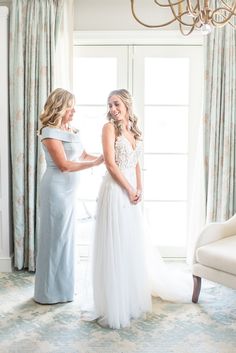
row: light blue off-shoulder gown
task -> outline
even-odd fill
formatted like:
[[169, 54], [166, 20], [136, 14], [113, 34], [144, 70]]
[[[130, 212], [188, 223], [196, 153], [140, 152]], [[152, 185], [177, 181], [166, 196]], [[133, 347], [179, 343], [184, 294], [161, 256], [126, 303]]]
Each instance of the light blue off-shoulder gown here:
[[[79, 178], [79, 172], [63, 172], [58, 169], [53, 160], [46, 147], [42, 145], [45, 153], [47, 167], [42, 179], [40, 187], [40, 226], [37, 253], [36, 265], [35, 288], [34, 298], [37, 302], [45, 304], [72, 301], [74, 294], [74, 255], [75, 205], [76, 189]], [[49, 138], [62, 141], [67, 159], [71, 161], [78, 161], [79, 157], [83, 153], [83, 148], [78, 133], [66, 132], [56, 128], [45, 127], [42, 131], [42, 139]]]

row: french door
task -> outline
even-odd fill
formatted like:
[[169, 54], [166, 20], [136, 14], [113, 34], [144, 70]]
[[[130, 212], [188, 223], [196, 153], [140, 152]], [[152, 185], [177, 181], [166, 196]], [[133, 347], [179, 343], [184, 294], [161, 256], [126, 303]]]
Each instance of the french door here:
[[[106, 102], [109, 92], [117, 88], [126, 88], [133, 94], [135, 111], [139, 118], [139, 123], [143, 133], [143, 154], [141, 160], [143, 172], [143, 179], [144, 197], [143, 208], [152, 241], [159, 249], [164, 257], [184, 257], [186, 253], [187, 233], [189, 213], [189, 201], [195, 153], [197, 142], [197, 127], [201, 117], [202, 73], [202, 48], [198, 46], [74, 46], [74, 91], [77, 103], [77, 125], [80, 130], [85, 149], [89, 152], [97, 154], [101, 152], [101, 130], [106, 118], [107, 107]], [[94, 215], [97, 195], [100, 182], [105, 170], [104, 167], [81, 172], [81, 181], [78, 196], [79, 213], [78, 240], [81, 249], [86, 249], [86, 241], [88, 234], [89, 221]]]
[[[85, 149], [88, 153], [98, 155], [102, 152], [101, 137], [102, 127], [106, 120], [107, 105], [106, 103], [109, 92], [119, 87], [127, 87], [128, 83], [128, 72], [127, 47], [123, 46], [116, 47], [108, 46], [74, 46], [74, 70], [73, 90], [76, 97], [76, 112], [73, 124], [79, 129], [83, 145]], [[80, 258], [86, 257], [93, 230], [93, 224], [96, 208], [96, 201], [100, 184], [105, 171], [105, 165], [80, 172], [80, 183], [78, 191], [78, 234], [77, 241]]]

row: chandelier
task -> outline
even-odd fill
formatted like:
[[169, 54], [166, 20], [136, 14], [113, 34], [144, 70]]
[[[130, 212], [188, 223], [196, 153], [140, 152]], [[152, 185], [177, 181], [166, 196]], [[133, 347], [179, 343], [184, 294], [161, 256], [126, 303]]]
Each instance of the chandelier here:
[[161, 0], [153, 0], [155, 4], [162, 8], [165, 8], [169, 10], [172, 16], [169, 21], [161, 24], [149, 24], [145, 23], [137, 17], [135, 10], [135, 0], [131, 0], [131, 8], [132, 14], [136, 21], [142, 25], [149, 28], [158, 28], [166, 26], [177, 21], [182, 34], [187, 36], [195, 29], [200, 30], [204, 34], [210, 33], [213, 27], [222, 27], [227, 24], [231, 25], [232, 27], [236, 29], [234, 21], [236, 16], [236, 0], [217, 0], [218, 7], [210, 6], [210, 3], [216, 3], [216, 1], [204, 0], [163, 0], [165, 3], [158, 2]]

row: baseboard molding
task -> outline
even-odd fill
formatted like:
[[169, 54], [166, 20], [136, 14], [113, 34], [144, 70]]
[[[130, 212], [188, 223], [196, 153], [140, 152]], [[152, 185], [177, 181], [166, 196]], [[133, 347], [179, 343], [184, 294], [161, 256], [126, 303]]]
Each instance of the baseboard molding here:
[[0, 257], [0, 272], [12, 272], [13, 268], [13, 255], [9, 257]]
[[162, 257], [164, 261], [169, 262], [181, 262], [186, 263], [186, 257], [168, 257], [164, 256]]

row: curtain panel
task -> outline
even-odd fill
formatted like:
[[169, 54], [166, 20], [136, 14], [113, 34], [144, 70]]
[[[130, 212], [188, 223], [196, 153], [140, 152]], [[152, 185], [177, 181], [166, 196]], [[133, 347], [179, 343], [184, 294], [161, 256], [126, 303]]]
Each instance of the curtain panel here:
[[235, 134], [236, 112], [236, 32], [230, 25], [226, 25], [224, 28], [218, 29], [206, 38], [205, 43], [205, 84], [204, 107], [204, 143], [205, 175], [206, 197], [206, 222], [224, 221], [231, 217], [236, 211], [236, 141]]
[[39, 116], [48, 95], [54, 88], [55, 77], [54, 73], [55, 53], [62, 15], [63, 4], [64, 0], [13, 0], [10, 16], [10, 61], [9, 65], [10, 87], [10, 115], [11, 147], [12, 179], [13, 221], [14, 251], [14, 264], [17, 269], [27, 268], [31, 271], [35, 271], [36, 236], [38, 224], [38, 215], [37, 210], [39, 182], [44, 169], [44, 156], [37, 135]]

